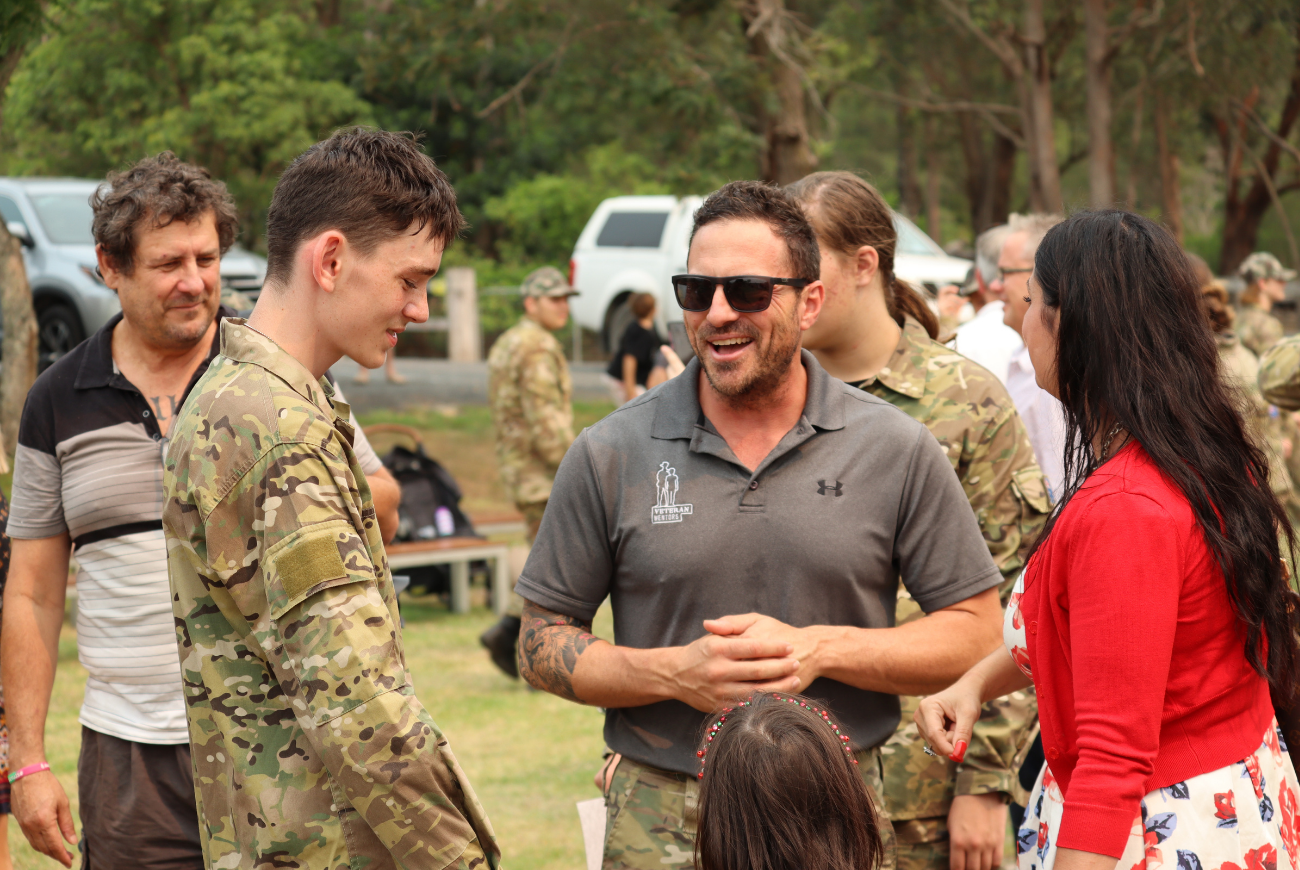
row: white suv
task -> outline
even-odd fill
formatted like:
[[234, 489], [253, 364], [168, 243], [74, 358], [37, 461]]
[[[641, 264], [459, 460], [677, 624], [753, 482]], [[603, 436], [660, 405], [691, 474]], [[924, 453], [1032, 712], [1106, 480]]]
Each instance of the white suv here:
[[[611, 352], [632, 316], [626, 302], [633, 292], [651, 292], [659, 299], [657, 319], [670, 335], [679, 332], [682, 318], [671, 289], [670, 276], [687, 272], [686, 261], [694, 213], [703, 202], [702, 196], [623, 196], [607, 199], [598, 206], [577, 241], [569, 267], [569, 280], [581, 293], [570, 300], [574, 320], [585, 328], [600, 332], [605, 349]], [[904, 216], [894, 214], [899, 240], [895, 260], [896, 276], [928, 291], [932, 299], [939, 286], [963, 282], [972, 261], [947, 255], [942, 248]], [[681, 341], [673, 341], [681, 353]]]

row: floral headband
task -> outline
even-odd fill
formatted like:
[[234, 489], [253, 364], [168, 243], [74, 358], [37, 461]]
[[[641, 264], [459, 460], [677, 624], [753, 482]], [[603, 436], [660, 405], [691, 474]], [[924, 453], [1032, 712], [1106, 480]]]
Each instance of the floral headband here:
[[[858, 760], [854, 756], [853, 750], [849, 744], [850, 739], [848, 735], [841, 732], [841, 728], [831, 721], [827, 711], [811, 705], [805, 701], [789, 696], [783, 697], [773, 693], [773, 697], [812, 711], [819, 715], [821, 719], [827, 723], [841, 742], [842, 747], [854, 765], [858, 765]], [[728, 717], [737, 708], [724, 708], [718, 720], [708, 728], [705, 746], [696, 752], [701, 764], [701, 769], [697, 775], [698, 778], [703, 778], [708, 745], [711, 744]], [[752, 706], [752, 700], [740, 701], [738, 707], [745, 707]]]

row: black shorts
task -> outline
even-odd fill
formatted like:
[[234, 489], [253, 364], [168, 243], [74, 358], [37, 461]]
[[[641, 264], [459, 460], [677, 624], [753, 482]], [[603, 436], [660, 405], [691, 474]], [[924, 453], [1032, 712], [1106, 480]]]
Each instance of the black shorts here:
[[83, 726], [78, 770], [81, 831], [82, 870], [128, 870], [201, 870], [203, 865], [189, 744], [156, 745], [136, 743], [97, 732]]

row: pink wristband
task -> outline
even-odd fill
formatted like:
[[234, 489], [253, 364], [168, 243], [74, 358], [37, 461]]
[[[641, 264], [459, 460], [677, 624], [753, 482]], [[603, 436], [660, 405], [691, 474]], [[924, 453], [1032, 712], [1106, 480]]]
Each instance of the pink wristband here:
[[8, 780], [11, 785], [20, 779], [29, 775], [40, 772], [47, 771], [51, 769], [48, 762], [42, 762], [30, 765], [19, 770], [8, 774]]

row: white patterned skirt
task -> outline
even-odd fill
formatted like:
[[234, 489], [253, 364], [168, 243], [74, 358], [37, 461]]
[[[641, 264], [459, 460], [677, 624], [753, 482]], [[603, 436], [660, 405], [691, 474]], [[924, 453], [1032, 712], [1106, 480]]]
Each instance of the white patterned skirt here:
[[[1148, 793], [1143, 800], [1116, 870], [1300, 870], [1300, 802], [1296, 774], [1282, 746], [1275, 723], [1265, 732], [1259, 749], [1239, 762]], [[1018, 870], [1052, 870], [1064, 805], [1062, 794], [1048, 766], [1044, 765], [1031, 796], [1028, 811], [1017, 836]]]

